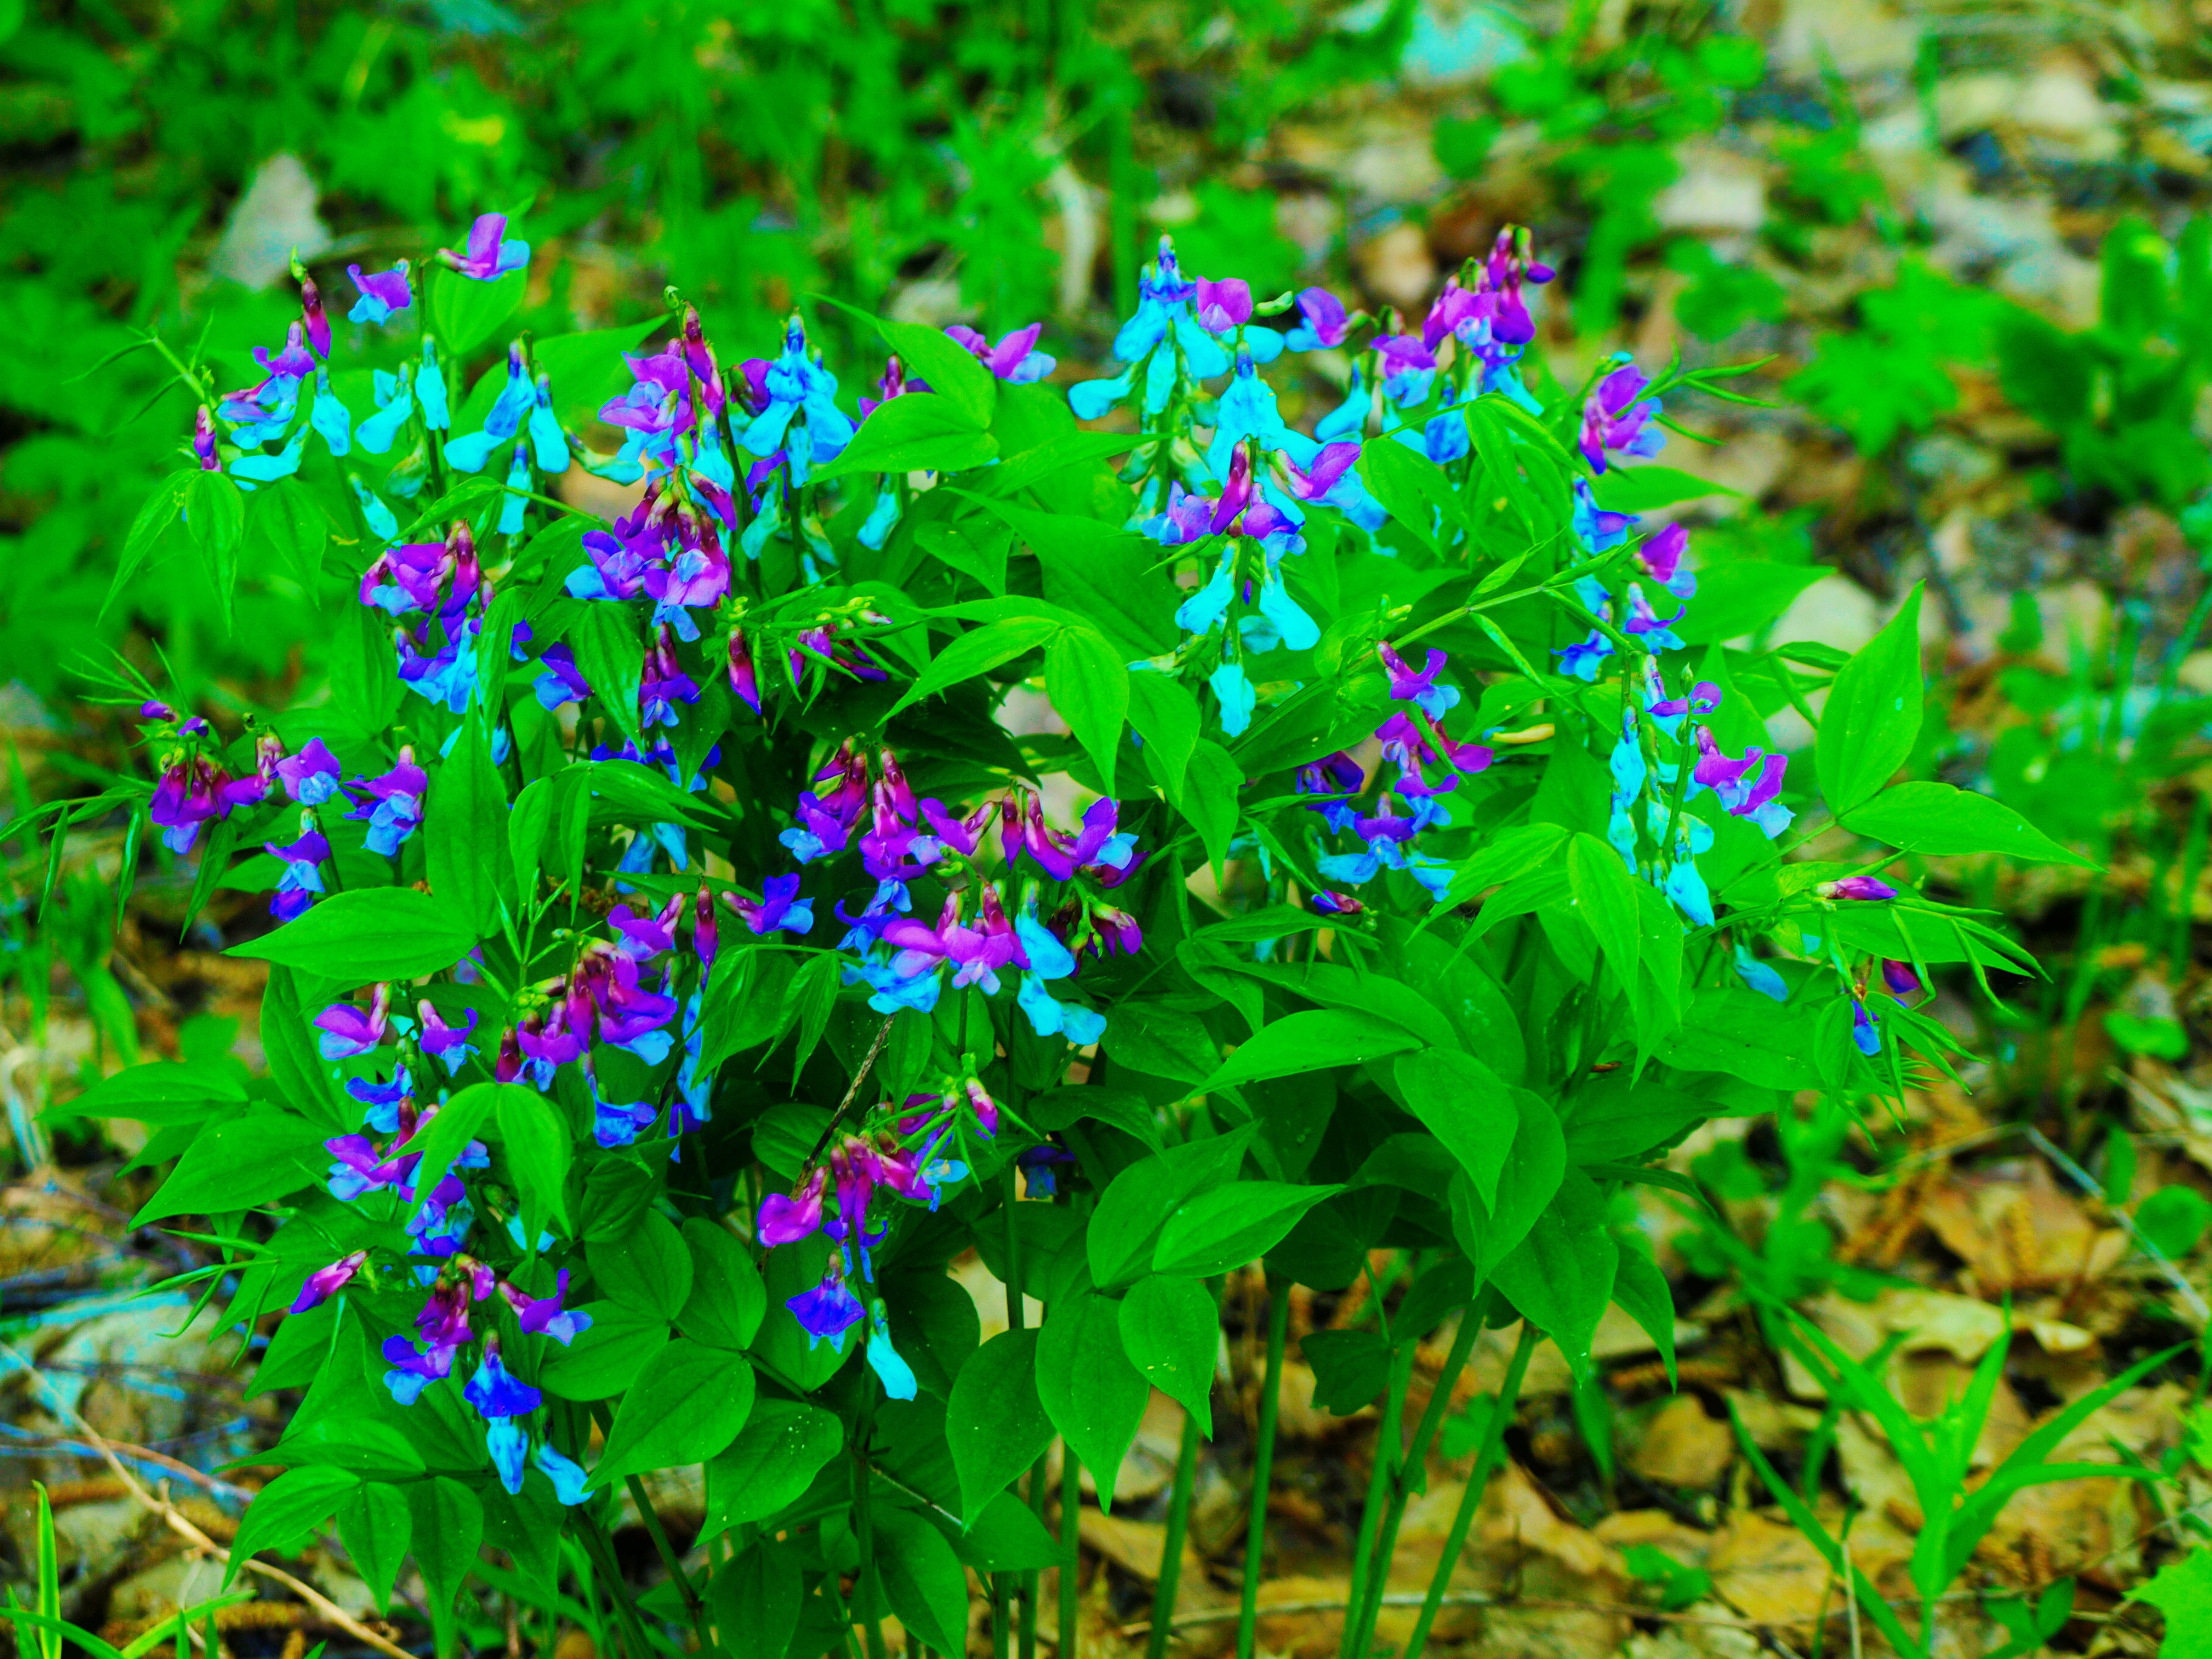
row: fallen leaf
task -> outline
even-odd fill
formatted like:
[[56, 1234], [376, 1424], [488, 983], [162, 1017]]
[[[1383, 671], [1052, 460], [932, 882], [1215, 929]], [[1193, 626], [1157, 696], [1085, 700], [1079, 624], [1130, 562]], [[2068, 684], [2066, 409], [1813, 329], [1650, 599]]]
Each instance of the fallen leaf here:
[[1696, 1395], [1683, 1395], [1667, 1401], [1644, 1425], [1626, 1459], [1629, 1468], [1644, 1478], [1668, 1486], [1709, 1488], [1726, 1470], [1735, 1455], [1735, 1438], [1730, 1425], [1710, 1418]]

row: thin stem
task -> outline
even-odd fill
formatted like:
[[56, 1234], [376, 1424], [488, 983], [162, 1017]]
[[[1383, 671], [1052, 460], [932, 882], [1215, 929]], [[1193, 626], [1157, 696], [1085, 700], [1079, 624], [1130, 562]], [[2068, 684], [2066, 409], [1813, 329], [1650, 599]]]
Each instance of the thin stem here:
[[626, 1486], [641, 1514], [651, 1540], [665, 1569], [677, 1588], [703, 1647], [710, 1645], [703, 1603], [686, 1572], [640, 1478], [633, 1474], [625, 1477]]
[[865, 1081], [884, 1048], [896, 1018], [896, 1013], [885, 1019], [874, 1038], [860, 1066], [855, 1073], [846, 1093], [822, 1132], [806, 1162], [810, 1168], [819, 1159], [837, 1126], [859, 1095]]
[[1372, 1575], [1367, 1603], [1359, 1612], [1358, 1650], [1364, 1651], [1371, 1639], [1387, 1587], [1388, 1569], [1407, 1505], [1414, 1491], [1426, 1491], [1426, 1459], [1446, 1413], [1458, 1380], [1466, 1365], [1483, 1324], [1482, 1297], [1464, 1311], [1455, 1340], [1393, 1485], [1377, 1553], [1378, 1570]]
[[873, 1388], [870, 1385], [859, 1424], [854, 1455], [854, 1523], [860, 1557], [855, 1585], [856, 1611], [861, 1622], [868, 1659], [886, 1659], [886, 1647], [876, 1607], [876, 1573], [867, 1451], [873, 1407]]
[[1148, 1636], [1147, 1659], [1164, 1659], [1178, 1594], [1182, 1552], [1187, 1534], [1200, 1432], [1196, 1417], [1186, 1410], [1156, 1592], [1152, 1627]]
[[1409, 1386], [1416, 1344], [1407, 1340], [1399, 1344], [1393, 1356], [1386, 1387], [1384, 1412], [1376, 1445], [1373, 1467], [1352, 1559], [1347, 1614], [1340, 1642], [1340, 1656], [1350, 1659], [1359, 1652], [1362, 1635], [1359, 1610], [1364, 1608], [1371, 1580], [1388, 1574], [1374, 1557], [1389, 1490], [1395, 1477], [1405, 1396]]
[[596, 1577], [602, 1581], [623, 1633], [623, 1644], [634, 1659], [653, 1659], [653, 1651], [635, 1607], [630, 1600], [603, 1523], [589, 1504], [576, 1510], [581, 1541], [592, 1559]]
[[1490, 1472], [1501, 1450], [1504, 1425], [1511, 1416], [1525, 1373], [1541, 1334], [1524, 1319], [1519, 1340], [1485, 1429], [1484, 1437], [1419, 1614], [1401, 1659], [1419, 1659], [1447, 1589], [1451, 1574], [1459, 1559]]
[[[1014, 1165], [1010, 1162], [1002, 1172], [1002, 1203], [1006, 1230], [1006, 1301], [1008, 1328], [1012, 1332], [1024, 1329], [1022, 1261], [1017, 1211], [1017, 1176]], [[994, 1659], [1007, 1659], [1011, 1637], [1009, 1601], [1014, 1589], [1013, 1574], [1001, 1573], [992, 1575], [993, 1637]], [[1024, 1617], [1024, 1632], [1026, 1641], [1034, 1644], [1034, 1617]], [[1024, 1659], [1031, 1659], [1033, 1646], [1024, 1653]]]
[[1064, 1442], [1060, 1503], [1060, 1558], [1058, 1591], [1058, 1659], [1075, 1659], [1079, 1603], [1080, 1490], [1080, 1462], [1073, 1449]]
[[1269, 1304], [1265, 1367], [1263, 1371], [1236, 1656], [1237, 1659], [1255, 1659], [1257, 1598], [1262, 1575], [1267, 1507], [1278, 1427], [1290, 1304], [1287, 1284], [1272, 1274], [1268, 1279]]

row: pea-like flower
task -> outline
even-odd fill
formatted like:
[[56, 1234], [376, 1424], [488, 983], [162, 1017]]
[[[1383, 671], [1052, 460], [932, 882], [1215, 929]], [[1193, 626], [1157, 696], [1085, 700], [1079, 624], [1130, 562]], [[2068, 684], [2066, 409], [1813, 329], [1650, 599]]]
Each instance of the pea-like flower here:
[[479, 216], [471, 225], [465, 253], [441, 247], [437, 258], [450, 270], [473, 281], [492, 281], [526, 266], [531, 253], [529, 242], [505, 237], [507, 222], [504, 215], [493, 213]]

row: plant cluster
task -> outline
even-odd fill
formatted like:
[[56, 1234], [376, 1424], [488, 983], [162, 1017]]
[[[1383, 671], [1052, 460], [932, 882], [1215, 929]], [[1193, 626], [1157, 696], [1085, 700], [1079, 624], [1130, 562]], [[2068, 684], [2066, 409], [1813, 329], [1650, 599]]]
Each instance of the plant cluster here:
[[[2003, 805], [1936, 781], [1901, 781], [1923, 707], [1915, 603], [1856, 654], [1686, 644], [1706, 605], [1731, 638], [1781, 608], [1711, 572], [1668, 508], [1709, 486], [1655, 464], [1684, 398], [1729, 396], [1726, 374], [1608, 361], [1570, 390], [1533, 349], [1549, 267], [1510, 228], [1416, 319], [1187, 270], [1164, 239], [1103, 377], [1055, 389], [1034, 326], [1000, 337], [860, 317], [882, 344], [854, 402], [795, 313], [765, 357], [725, 357], [680, 295], [653, 325], [500, 343], [529, 248], [491, 214], [456, 248], [352, 273], [349, 305], [301, 280], [301, 312], [239, 390], [173, 356], [197, 410], [173, 473], [137, 517], [118, 580], [168, 547], [230, 594], [248, 549], [273, 548], [325, 605], [331, 670], [284, 708], [202, 711], [191, 681], [111, 678], [140, 725], [144, 770], [33, 816], [55, 831], [127, 809], [131, 852], [190, 873], [195, 908], [220, 885], [267, 892], [273, 927], [230, 952], [270, 963], [258, 1079], [185, 1060], [127, 1067], [66, 1107], [158, 1125], [148, 1157], [177, 1161], [138, 1220], [207, 1217], [203, 1294], [237, 1328], [278, 1313], [259, 1385], [304, 1389], [234, 1553], [290, 1547], [329, 1520], [380, 1599], [411, 1551], [446, 1646], [484, 1541], [507, 1556], [499, 1586], [551, 1619], [570, 1571], [596, 1577], [638, 1659], [667, 1623], [733, 1649], [805, 1658], [890, 1615], [927, 1648], [964, 1650], [968, 1568], [991, 1577], [1000, 1633], [1037, 1618], [1034, 1575], [1073, 1553], [1079, 1468], [1107, 1504], [1153, 1386], [1208, 1434], [1222, 1276], [1260, 1261], [1272, 1286], [1268, 1389], [1279, 1382], [1290, 1287], [1347, 1287], [1381, 1247], [1409, 1252], [1417, 1274], [1384, 1321], [1304, 1345], [1333, 1410], [1382, 1401], [1385, 1429], [1356, 1545], [1346, 1655], [1369, 1650], [1396, 1532], [1481, 1328], [1522, 1322], [1506, 1395], [1468, 1440], [1491, 1468], [1520, 1375], [1546, 1338], [1585, 1379], [1599, 1317], [1618, 1303], [1673, 1362], [1674, 1304], [1622, 1197], [1682, 1180], [1653, 1161], [1710, 1118], [1772, 1114], [1813, 1090], [1834, 1120], [1958, 1048], [1924, 1004], [1934, 969], [2034, 971], [1987, 916], [1923, 896], [1902, 872], [1917, 854], [2075, 860]], [[1286, 422], [1264, 366], [1317, 350], [1351, 359], [1348, 393], [1310, 434]], [[703, 1463], [712, 1549], [688, 1570], [654, 1517], [643, 1476]], [[605, 1517], [624, 1493], [641, 1506], [669, 1573], [659, 1601], [623, 1595]], [[1008, 1329], [987, 1342], [946, 1265], [973, 1246], [1006, 1286]], [[1789, 765], [1765, 722], [1826, 690], [1811, 764]], [[1451, 1355], [1426, 1411], [1403, 1421], [1415, 1347], [1449, 1324]], [[1271, 1429], [1253, 1485], [1243, 1634], [1251, 1640]], [[635, 492], [612, 519], [569, 504], [585, 473]], [[1061, 1537], [1039, 1522], [1053, 1441], [1062, 1444]], [[1832, 821], [1854, 860], [1788, 857]], [[1456, 1541], [1427, 1595], [1413, 1650], [1441, 1605]], [[1010, 719], [1040, 689], [1053, 719]]]

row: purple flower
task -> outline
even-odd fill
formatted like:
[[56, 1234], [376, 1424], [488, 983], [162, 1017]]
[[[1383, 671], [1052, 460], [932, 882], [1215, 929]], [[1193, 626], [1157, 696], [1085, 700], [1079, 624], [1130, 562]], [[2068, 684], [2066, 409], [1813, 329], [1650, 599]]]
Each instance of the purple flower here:
[[550, 710], [566, 702], [581, 702], [592, 695], [592, 689], [575, 662], [572, 647], [564, 642], [550, 647], [540, 661], [541, 672], [534, 684], [534, 692], [541, 706]]
[[1297, 351], [1309, 351], [1342, 345], [1349, 331], [1350, 320], [1343, 305], [1328, 289], [1310, 286], [1297, 295], [1297, 307], [1304, 320], [1290, 331], [1284, 340], [1286, 349]]
[[1712, 788], [1729, 814], [1750, 819], [1771, 840], [1788, 826], [1795, 814], [1777, 799], [1786, 772], [1787, 757], [1749, 748], [1740, 760], [1729, 757], [1719, 750], [1708, 727], [1697, 730], [1698, 758], [1692, 774], [1691, 796], [1703, 788]]
[[1351, 896], [1324, 890], [1313, 895], [1311, 901], [1314, 908], [1320, 913], [1331, 915], [1353, 915], [1361, 913], [1364, 907], [1361, 901]]
[[1572, 529], [1588, 554], [1595, 555], [1608, 551], [1624, 542], [1630, 529], [1640, 520], [1638, 514], [1601, 509], [1596, 503], [1587, 481], [1576, 479], [1573, 487]]
[[763, 1200], [756, 1233], [763, 1244], [772, 1247], [799, 1241], [817, 1231], [822, 1224], [826, 1176], [822, 1169], [811, 1171], [807, 1182], [793, 1195], [769, 1194]]
[[1876, 1016], [1868, 1008], [1864, 1002], [1855, 1000], [1854, 1007], [1853, 1040], [1859, 1051], [1869, 1059], [1878, 1056], [1882, 1048]]
[[1325, 444], [1305, 471], [1288, 464], [1284, 467], [1291, 495], [1301, 500], [1338, 507], [1358, 526], [1371, 531], [1380, 528], [1389, 515], [1353, 468], [1362, 448], [1357, 441], [1340, 441]]
[[288, 1310], [291, 1315], [303, 1313], [319, 1304], [338, 1291], [358, 1273], [367, 1260], [367, 1250], [356, 1250], [309, 1274], [300, 1293]]
[[422, 1022], [421, 1047], [425, 1053], [443, 1063], [449, 1077], [453, 1076], [477, 1050], [468, 1041], [479, 1022], [475, 1009], [464, 1009], [465, 1023], [459, 1026], [448, 1025], [428, 1000], [418, 1000], [417, 1012]]
[[544, 1401], [540, 1391], [515, 1379], [504, 1367], [495, 1336], [487, 1339], [485, 1357], [463, 1391], [465, 1399], [485, 1418], [511, 1418], [526, 1415], [538, 1409]]
[[797, 872], [769, 878], [763, 884], [763, 899], [755, 901], [740, 892], [725, 892], [721, 902], [738, 915], [754, 934], [762, 936], [780, 930], [804, 936], [813, 926], [812, 900], [796, 897], [802, 878]]
[[1462, 701], [1459, 690], [1435, 684], [1449, 660], [1443, 652], [1432, 648], [1427, 651], [1423, 669], [1417, 672], [1411, 667], [1388, 642], [1377, 644], [1376, 651], [1389, 674], [1391, 696], [1395, 701], [1415, 702], [1432, 720], [1443, 719], [1447, 711]]
[[286, 845], [264, 843], [264, 851], [285, 863], [271, 900], [271, 912], [280, 922], [291, 921], [312, 906], [314, 896], [325, 891], [319, 866], [331, 856], [328, 841], [314, 829], [312, 814], [302, 812], [303, 832], [295, 842]]
[[1820, 884], [1814, 890], [1819, 896], [1851, 901], [1873, 902], [1891, 900], [1898, 897], [1898, 890], [1875, 877], [1860, 875]]
[[415, 763], [411, 746], [403, 746], [394, 767], [376, 778], [356, 778], [352, 787], [368, 796], [345, 816], [350, 819], [368, 821], [370, 826], [365, 840], [369, 851], [392, 857], [422, 821], [422, 799], [428, 786], [427, 774]]
[[318, 1044], [323, 1058], [331, 1061], [367, 1054], [380, 1043], [387, 1025], [391, 994], [389, 983], [380, 982], [374, 987], [371, 1008], [366, 1015], [349, 1003], [337, 1003], [323, 1010], [313, 1022], [322, 1033]]
[[384, 1381], [395, 1399], [403, 1405], [413, 1404], [430, 1382], [450, 1376], [457, 1346], [435, 1344], [422, 1348], [404, 1334], [387, 1336], [381, 1346], [382, 1356], [393, 1368], [386, 1372]]
[[526, 1334], [547, 1335], [565, 1346], [592, 1325], [592, 1316], [578, 1310], [564, 1310], [561, 1305], [568, 1288], [570, 1275], [565, 1267], [557, 1273], [556, 1290], [551, 1296], [537, 1299], [503, 1280], [498, 1288], [517, 1314], [520, 1328]]
[[1893, 959], [1882, 959], [1881, 975], [1886, 988], [1894, 995], [1901, 998], [1917, 994], [1922, 988], [1922, 981], [1911, 964]]
[[644, 963], [665, 950], [673, 948], [676, 932], [685, 901], [681, 895], [672, 896], [659, 913], [640, 915], [625, 904], [617, 906], [609, 915], [609, 921], [621, 937], [620, 951], [635, 961]]
[[520, 240], [504, 240], [507, 220], [502, 214], [484, 214], [473, 222], [465, 255], [441, 247], [438, 258], [450, 269], [473, 280], [490, 281], [524, 267], [528, 262], [531, 245]]
[[1561, 674], [1594, 684], [1602, 661], [1614, 653], [1614, 647], [1602, 631], [1593, 629], [1585, 640], [1564, 647], [1554, 648], [1553, 654], [1559, 659], [1559, 668]]
[[945, 332], [981, 360], [997, 379], [1016, 384], [1033, 383], [1047, 377], [1056, 366], [1056, 359], [1033, 349], [1041, 332], [1041, 324], [1033, 324], [1003, 336], [995, 345], [977, 331], [959, 325], [948, 325]]
[[674, 642], [669, 629], [663, 625], [646, 651], [641, 668], [640, 698], [641, 724], [647, 729], [657, 726], [676, 726], [679, 722], [674, 707], [675, 703], [696, 704], [701, 695], [697, 684], [684, 673], [674, 652]]
[[842, 1272], [834, 1268], [820, 1284], [787, 1300], [786, 1304], [808, 1335], [810, 1350], [824, 1340], [841, 1349], [844, 1333], [862, 1318], [865, 1309], [846, 1285]]
[[1654, 652], [1684, 649], [1683, 641], [1671, 631], [1671, 624], [1683, 617], [1687, 607], [1679, 606], [1674, 616], [1662, 619], [1653, 611], [1639, 584], [1630, 584], [1626, 603], [1626, 615], [1622, 625], [1626, 632], [1640, 639], [1646, 647]]
[[301, 752], [278, 762], [275, 770], [288, 795], [296, 803], [310, 806], [320, 805], [331, 799], [337, 791], [340, 772], [339, 762], [320, 738], [313, 738]]
[[1194, 314], [1199, 324], [1211, 333], [1221, 333], [1248, 322], [1253, 313], [1253, 300], [1249, 284], [1242, 279], [1232, 278], [1218, 281], [1201, 279], [1197, 284]]
[[762, 712], [762, 702], [756, 668], [748, 643], [741, 629], [733, 629], [728, 642], [726, 656], [728, 678], [732, 691], [758, 716]]
[[348, 274], [360, 295], [349, 314], [349, 320], [359, 324], [384, 324], [393, 313], [410, 307], [413, 298], [409, 281], [410, 262], [403, 258], [388, 271], [365, 274], [359, 264], [349, 264]]
[[1601, 379], [1584, 403], [1578, 447], [1595, 473], [1606, 472], [1608, 454], [1647, 458], [1656, 455], [1664, 446], [1665, 431], [1655, 422], [1662, 408], [1659, 399], [1639, 398], [1650, 380], [1632, 363], [1625, 363]]
[[1679, 599], [1686, 600], [1695, 596], [1697, 584], [1694, 574], [1682, 567], [1680, 562], [1688, 547], [1687, 531], [1679, 524], [1670, 524], [1638, 546], [1635, 556], [1642, 568], [1653, 580]]

